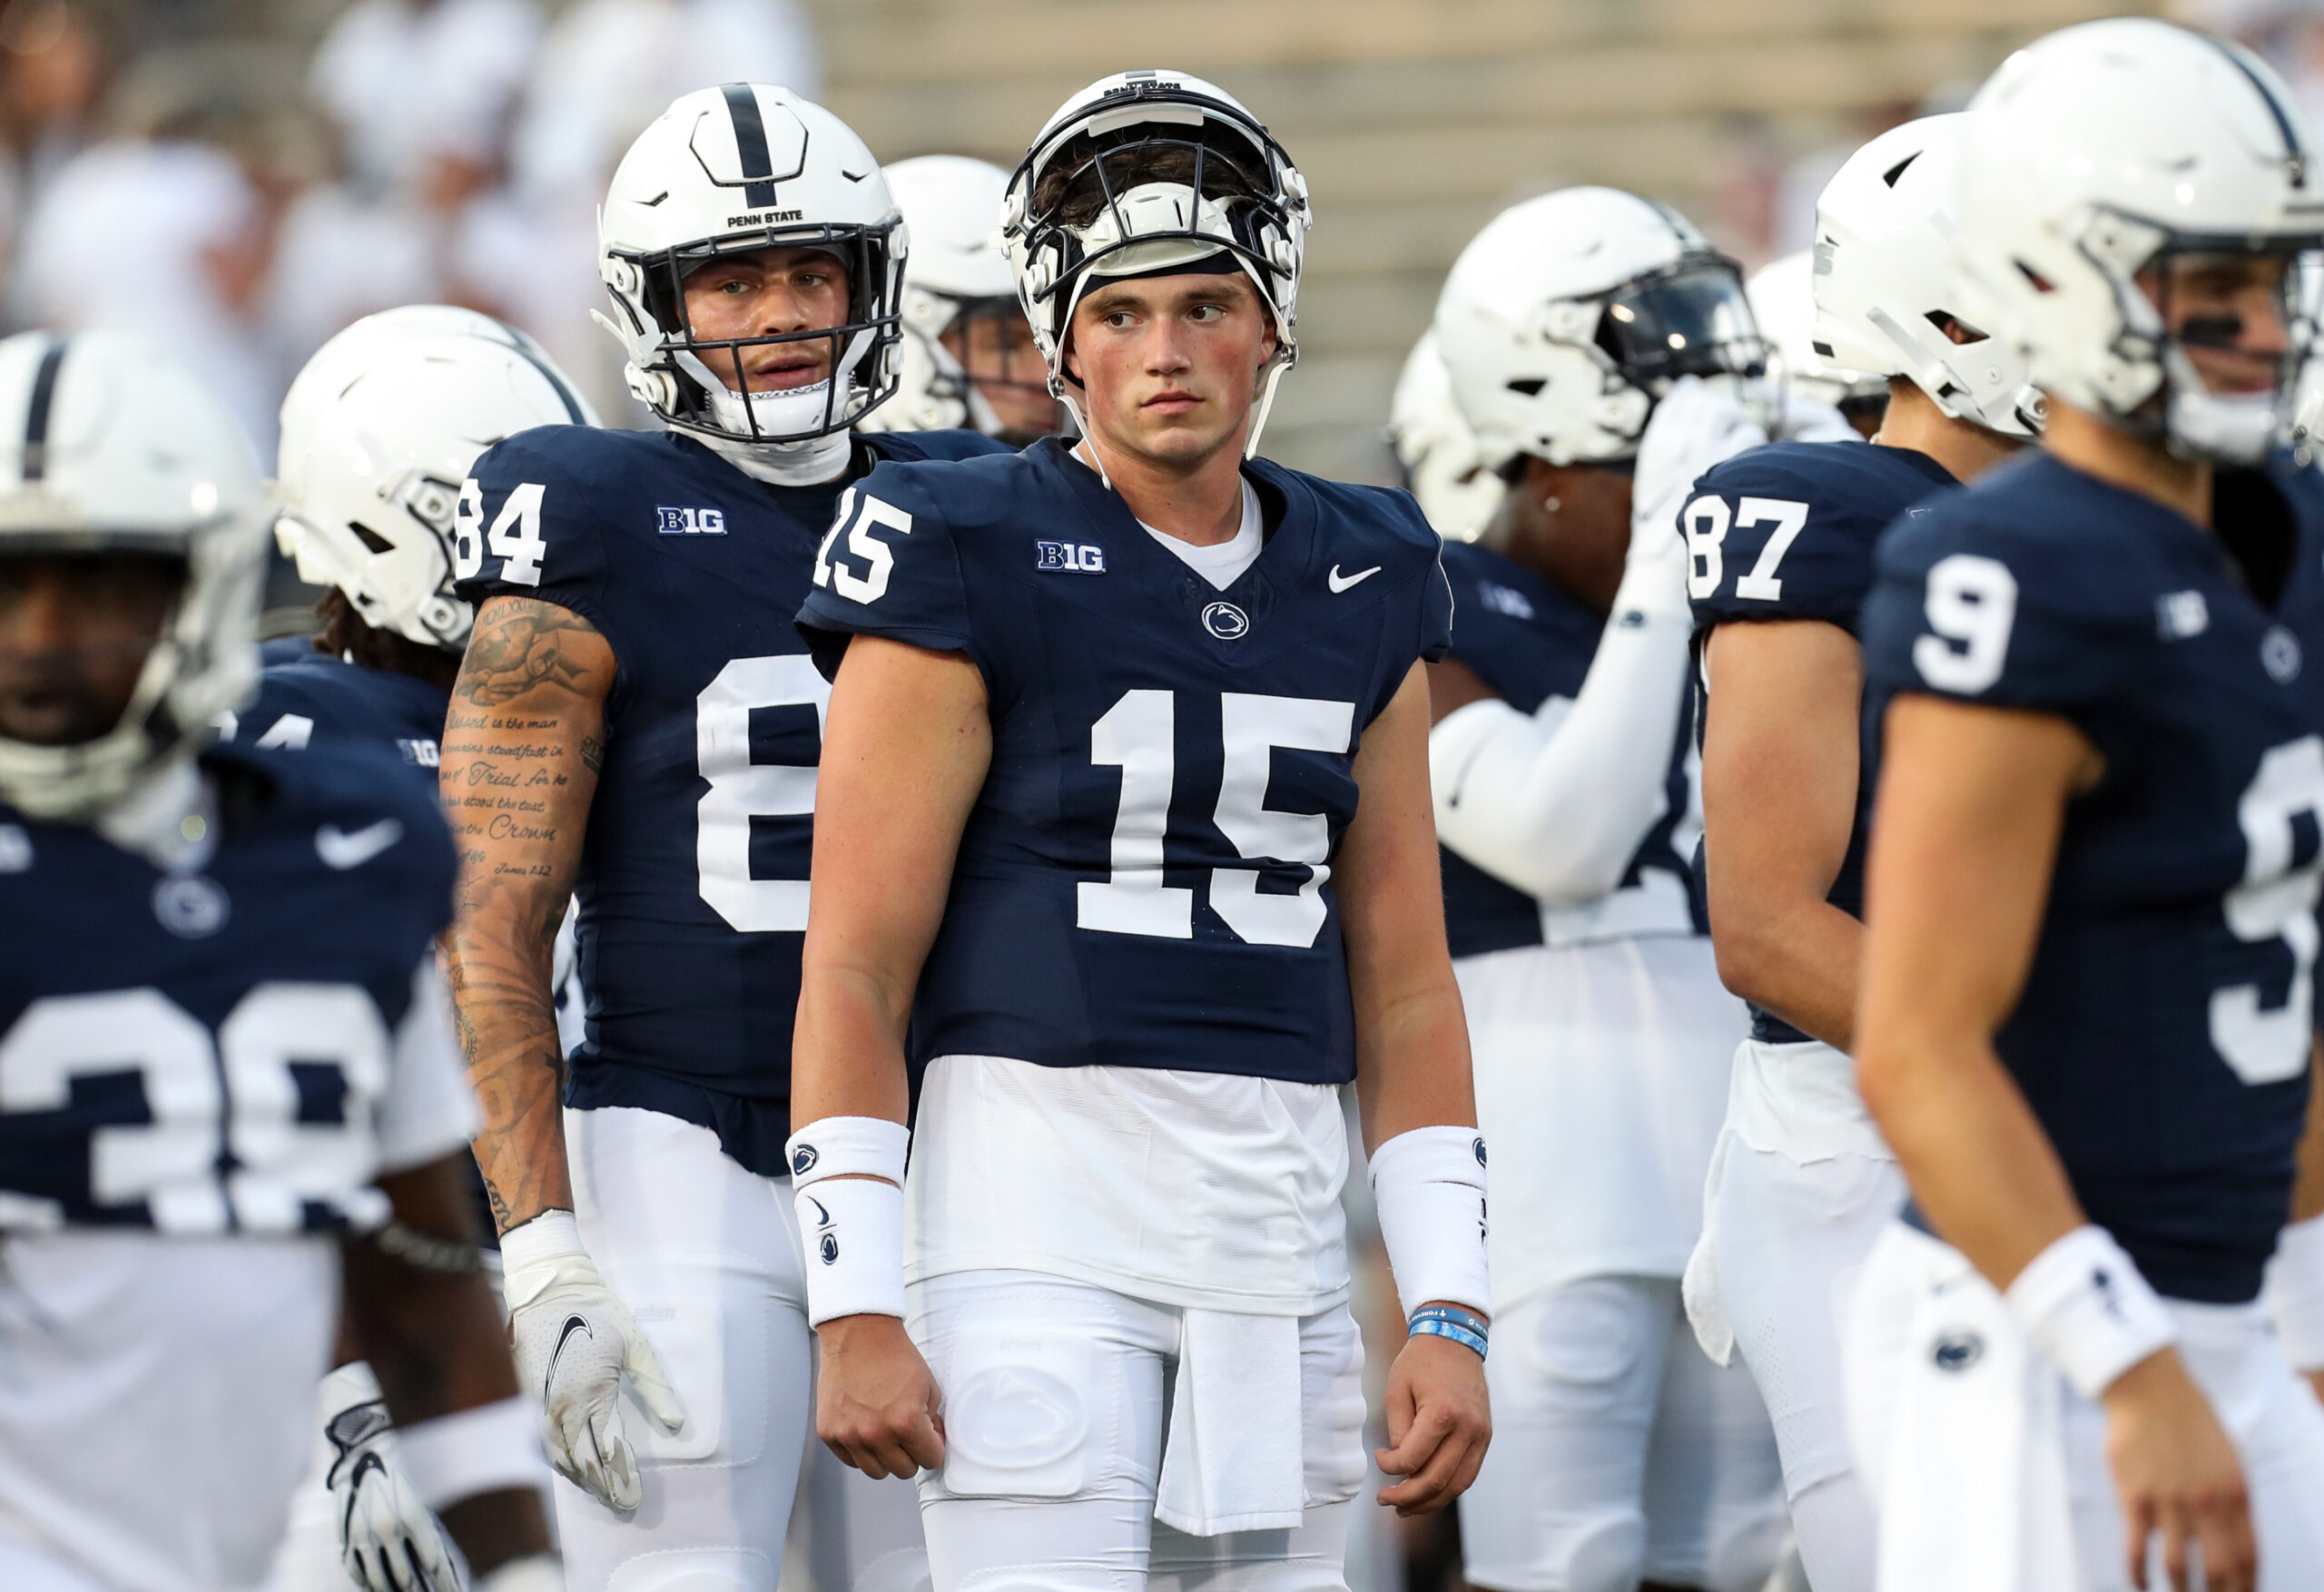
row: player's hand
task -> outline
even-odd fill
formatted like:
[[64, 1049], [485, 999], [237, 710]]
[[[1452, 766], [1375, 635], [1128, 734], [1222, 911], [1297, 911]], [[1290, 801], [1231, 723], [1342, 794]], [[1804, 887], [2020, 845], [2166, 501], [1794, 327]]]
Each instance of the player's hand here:
[[546, 1444], [555, 1469], [617, 1511], [635, 1511], [643, 1498], [637, 1461], [623, 1433], [618, 1397], [625, 1381], [637, 1401], [667, 1430], [683, 1426], [684, 1411], [662, 1362], [625, 1306], [605, 1284], [579, 1240], [571, 1213], [552, 1210], [503, 1234], [504, 1288], [509, 1309], [510, 1335], [521, 1382], [542, 1402]]
[[837, 1458], [874, 1479], [913, 1476], [918, 1469], [940, 1468], [946, 1457], [940, 1391], [927, 1363], [896, 1316], [862, 1313], [824, 1322], [817, 1330], [820, 1350], [816, 1419], [818, 1434]]
[[[2171, 1592], [2189, 1592], [2199, 1584], [2208, 1592], [2251, 1592], [2257, 1582], [2257, 1553], [2244, 1478], [2233, 1447], [2175, 1351], [2165, 1348], [2122, 1373], [2102, 1396], [2107, 1417], [2109, 1458], [2126, 1524], [2129, 1568], [2133, 1586], [2148, 1589], [2149, 1540], [2160, 1532]], [[2191, 1545], [2199, 1545], [2203, 1579], [2191, 1581]]]
[[1710, 383], [1691, 376], [1679, 378], [1657, 405], [1641, 438], [1633, 475], [1631, 545], [1617, 611], [1636, 608], [1653, 614], [1686, 614], [1685, 561], [1678, 518], [1699, 478], [1720, 462], [1769, 440], [1757, 412], [1732, 381]]
[[2307, 1371], [2302, 1373], [2320, 1402], [2324, 1402], [2324, 1369]]
[[347, 1577], [365, 1592], [462, 1592], [461, 1580], [449, 1543], [434, 1514], [419, 1499], [395, 1459], [392, 1424], [371, 1370], [359, 1360], [332, 1371], [321, 1382], [323, 1426], [334, 1455], [327, 1475]]
[[1384, 1474], [1405, 1479], [1381, 1490], [1377, 1500], [1406, 1517], [1432, 1512], [1451, 1503], [1476, 1477], [1491, 1439], [1491, 1419], [1482, 1361], [1472, 1350], [1441, 1336], [1410, 1336], [1392, 1364], [1384, 1398], [1389, 1448], [1375, 1450], [1374, 1459]]

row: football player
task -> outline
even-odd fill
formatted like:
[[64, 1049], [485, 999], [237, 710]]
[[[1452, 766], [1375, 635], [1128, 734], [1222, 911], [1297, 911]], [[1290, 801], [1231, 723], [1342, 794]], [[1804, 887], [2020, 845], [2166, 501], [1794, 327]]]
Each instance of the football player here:
[[474, 1110], [459, 1073], [432, 940], [449, 917], [454, 857], [436, 801], [379, 751], [207, 747], [210, 722], [251, 684], [264, 532], [261, 486], [246, 443], [224, 409], [153, 350], [112, 334], [24, 334], [0, 349], [0, 921], [12, 939], [0, 973], [0, 1583], [15, 1592], [200, 1592], [254, 1586], [264, 1574], [310, 1451], [315, 1392], [340, 1309], [402, 1429], [400, 1490], [443, 1518], [399, 1568], [409, 1585], [453, 1586], [460, 1556], [482, 1588], [548, 1592], [562, 1582], [547, 1544], [535, 1416], [520, 1396], [483, 1272], [462, 1171]]
[[2010, 58], [1970, 103], [1959, 158], [1958, 246], [1971, 323], [2024, 347], [2049, 408], [2043, 450], [1905, 517], [1882, 540], [1862, 625], [1871, 753], [1880, 760], [1855, 1043], [1862, 1095], [1908, 1178], [1912, 1201], [1866, 1259], [1846, 1332], [1849, 1424], [1878, 1511], [1880, 1587], [2291, 1589], [2324, 1585], [2324, 1410], [2296, 1378], [2256, 1296], [2288, 1215], [2311, 1070], [2324, 732], [2324, 481], [2273, 448], [2312, 329], [2290, 313], [2297, 256], [2324, 245], [2317, 148], [2292, 93], [2243, 47], [2153, 20], [2116, 18], [2063, 30]]
[[860, 430], [929, 430], [968, 427], [1019, 447], [1059, 430], [1064, 412], [1049, 390], [1043, 363], [1019, 304], [999, 229], [1009, 175], [989, 162], [964, 156], [935, 154], [892, 162], [883, 172], [911, 241], [904, 272], [896, 395], [863, 418]]
[[[446, 306], [410, 306], [365, 318], [330, 339], [299, 374], [282, 405], [275, 539], [306, 582], [323, 587], [320, 630], [307, 654], [264, 669], [254, 703], [226, 721], [228, 740], [295, 750], [347, 737], [369, 742], [399, 761], [433, 797], [449, 689], [474, 610], [452, 592], [452, 519], [461, 484], [484, 447], [539, 425], [596, 423], [569, 384], [525, 334], [475, 311]], [[404, 1564], [427, 1558], [436, 1526], [400, 1480], [394, 1438], [370, 1367], [351, 1358], [324, 1379], [317, 1484], [300, 1491], [271, 1585], [276, 1592], [343, 1587], [340, 1565], [370, 1592], [400, 1592]], [[580, 1017], [568, 923], [557, 944], [559, 1028], [576, 1038]]]
[[[792, 1161], [822, 1343], [818, 1430], [870, 1475], [918, 1472], [935, 1587], [1031, 1585], [1097, 1592], [1156, 1577], [1223, 1587], [1337, 1586], [1362, 1462], [1363, 1399], [1339, 1194], [1349, 1164], [1337, 1086], [1356, 1082], [1384, 1237], [1413, 1333], [1387, 1377], [1386, 1503], [1410, 1513], [1441, 1508], [1471, 1480], [1486, 1442], [1482, 1143], [1472, 1123], [1466, 1040], [1444, 942], [1427, 793], [1425, 657], [1442, 652], [1450, 612], [1434, 536], [1403, 493], [1333, 485], [1251, 458], [1272, 391], [1289, 365], [1308, 199], [1297, 169], [1247, 110], [1212, 84], [1148, 70], [1092, 84], [1049, 120], [1011, 181], [1008, 234], [1019, 291], [1052, 379], [1086, 438], [960, 464], [883, 465], [842, 504], [800, 621], [837, 670], [799, 1022]], [[927, 1067], [906, 1191], [907, 1025], [911, 1060]]]
[[1496, 217], [1462, 253], [1444, 284], [1433, 328], [1461, 408], [1508, 491], [1478, 542], [1443, 550], [1456, 610], [1451, 656], [1431, 666], [1431, 762], [1448, 925], [1474, 1054], [1479, 1119], [1498, 1150], [1490, 1249], [1501, 1351], [1489, 1363], [1497, 1440], [1460, 1511], [1466, 1578], [1476, 1587], [1623, 1592], [1641, 1585], [1758, 1592], [1783, 1545], [1782, 1508], [1768, 1420], [1747, 1377], [1709, 1363], [1685, 1332], [1678, 1280], [1701, 1219], [1700, 1190], [1745, 1014], [1720, 984], [1689, 900], [1695, 820], [1684, 729], [1689, 624], [1675, 506], [1704, 468], [1768, 436], [1748, 408], [1767, 358], [1736, 269], [1669, 208], [1615, 190], [1584, 186], [1529, 200]]
[[[649, 433], [554, 426], [504, 440], [480, 458], [455, 511], [456, 592], [478, 606], [448, 718], [441, 774], [465, 867], [451, 963], [469, 1062], [487, 1115], [478, 1149], [503, 1232], [505, 1283], [520, 1370], [547, 1407], [560, 1530], [574, 1592], [596, 1592], [650, 1556], [658, 1574], [759, 1592], [773, 1587], [809, 1415], [808, 1328], [782, 1147], [825, 686], [792, 622], [843, 486], [879, 457], [916, 459], [1000, 447], [963, 431], [852, 437], [852, 423], [892, 391], [903, 251], [898, 213], [869, 150], [832, 113], [777, 87], [736, 83], [684, 95], [638, 137], [615, 174], [602, 213], [600, 261], [635, 389], [668, 427]], [[587, 1035], [566, 1069], [550, 1000], [550, 940], [569, 896], [577, 896]]]
[[1748, 451], [1709, 472], [1680, 515], [1702, 682], [1703, 880], [1720, 978], [1752, 1005], [1752, 1032], [1735, 1056], [1726, 1125], [1704, 1199], [1706, 1237], [1689, 1270], [1689, 1305], [1707, 1351], [1727, 1364], [1738, 1345], [1770, 1410], [1800, 1553], [1817, 1592], [1870, 1592], [1874, 1566], [1871, 1515], [1847, 1451], [1832, 1299], [1903, 1199], [1902, 1180], [1855, 1091], [1850, 1047], [1862, 928], [1861, 867], [1870, 788], [1857, 771], [1863, 666], [1856, 629], [1879, 533], [1915, 503], [1973, 477], [2026, 442], [2040, 408], [2019, 353], [1962, 317], [1954, 284], [1952, 211], [1960, 115], [1917, 120], [1872, 140], [1849, 159], [1820, 195], [1812, 342], [1845, 367], [1882, 375], [1890, 392], [1875, 443], [1790, 441]]

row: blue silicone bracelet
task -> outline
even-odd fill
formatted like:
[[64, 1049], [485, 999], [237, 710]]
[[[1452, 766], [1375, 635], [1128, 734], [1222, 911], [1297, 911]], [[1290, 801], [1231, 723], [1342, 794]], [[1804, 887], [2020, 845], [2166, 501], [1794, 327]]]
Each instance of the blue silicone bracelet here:
[[1459, 1325], [1438, 1319], [1423, 1319], [1413, 1322], [1409, 1336], [1431, 1335], [1443, 1337], [1460, 1343], [1478, 1354], [1481, 1360], [1487, 1356], [1488, 1344], [1485, 1337]]
[[1432, 1304], [1421, 1307], [1413, 1312], [1411, 1321], [1435, 1320], [1459, 1326], [1481, 1336], [1489, 1337], [1489, 1323], [1483, 1316], [1462, 1307], [1447, 1304]]

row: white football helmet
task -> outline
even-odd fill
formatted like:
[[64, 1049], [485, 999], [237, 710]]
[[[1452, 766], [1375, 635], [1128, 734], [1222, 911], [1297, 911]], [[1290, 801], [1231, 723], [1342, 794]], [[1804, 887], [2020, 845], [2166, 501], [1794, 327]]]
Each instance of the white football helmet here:
[[2008, 340], [1987, 335], [1967, 344], [1953, 342], [1943, 329], [1947, 321], [1981, 333], [1986, 329], [1961, 312], [1954, 218], [1965, 112], [1915, 119], [1876, 136], [1848, 159], [1819, 195], [1814, 262], [1815, 351], [1834, 365], [1913, 380], [1945, 415], [2019, 437], [2038, 435], [2043, 408], [2021, 351]]
[[[1306, 183], [1281, 145], [1239, 101], [1210, 83], [1170, 70], [1137, 70], [1104, 78], [1071, 96], [1043, 127], [1009, 182], [1003, 232], [1019, 296], [1048, 368], [1050, 390], [1083, 418], [1063, 365], [1063, 342], [1075, 307], [1093, 277], [1147, 275], [1226, 254], [1247, 274], [1272, 311], [1277, 338], [1249, 427], [1246, 453], [1255, 454], [1281, 376], [1296, 362], [1296, 300], [1310, 215]], [[1191, 182], [1121, 182], [1134, 163], [1174, 150], [1191, 157]], [[1068, 198], [1088, 195], [1093, 183], [1100, 198], [1096, 215], [1077, 222], [1064, 214]]]
[[2164, 315], [2135, 280], [2140, 270], [2185, 255], [2298, 255], [2324, 244], [2324, 181], [2299, 104], [2271, 68], [2243, 46], [2154, 19], [2116, 18], [2068, 26], [2013, 54], [1972, 99], [1960, 150], [1958, 252], [1966, 319], [2027, 352], [2033, 381], [2049, 395], [2162, 440], [2181, 455], [2247, 462], [2261, 457], [2279, 437], [2307, 351], [2309, 330], [2297, 313], [2296, 270], [2286, 270], [2285, 314], [2291, 344], [2278, 393], [2258, 398], [2211, 394]]
[[1886, 377], [1858, 369], [1843, 368], [1824, 359], [1815, 345], [1816, 307], [1812, 285], [1813, 251], [1804, 250], [1772, 260], [1747, 276], [1745, 289], [1756, 322], [1768, 343], [1768, 375], [1811, 401], [1830, 404], [1853, 419], [1857, 414], [1879, 414], [1887, 401]]
[[1392, 397], [1387, 438], [1405, 473], [1410, 488], [1431, 525], [1447, 540], [1474, 541], [1488, 523], [1507, 488], [1497, 473], [1485, 467], [1473, 434], [1457, 406], [1433, 331], [1424, 332], [1407, 358]]
[[1759, 376], [1766, 369], [1767, 349], [1744, 294], [1739, 270], [1674, 210], [1635, 195], [1602, 187], [1577, 187], [1524, 201], [1494, 218], [1462, 251], [1442, 291], [1433, 324], [1456, 399], [1474, 432], [1485, 464], [1497, 471], [1521, 453], [1560, 465], [1632, 459], [1655, 403], [1679, 376]]
[[[983, 316], [1020, 319], [1013, 271], [1003, 246], [999, 221], [1009, 177], [997, 166], [970, 157], [935, 153], [892, 162], [883, 170], [911, 238], [901, 303], [897, 392], [861, 423], [863, 430], [927, 430], [970, 427], [993, 437], [1006, 429], [988, 400], [941, 340], [947, 331]], [[1028, 364], [1021, 371], [1005, 371], [1000, 380], [1046, 395], [1046, 372]]]
[[[673, 427], [742, 444], [800, 442], [845, 430], [894, 391], [898, 319], [907, 236], [880, 167], [862, 140], [834, 114], [780, 86], [731, 83], [683, 94], [636, 138], [615, 173], [599, 216], [599, 266], [616, 313], [597, 318], [624, 344], [630, 390]], [[692, 270], [718, 255], [799, 245], [826, 248], [847, 267], [851, 290], [848, 321], [835, 329], [725, 340], [695, 337], [684, 309], [683, 281]], [[834, 353], [832, 379], [798, 389], [744, 394], [732, 391], [704, 359], [704, 352], [732, 356], [744, 348], [816, 339], [830, 340]]]
[[83, 744], [50, 747], [0, 738], [0, 798], [34, 818], [87, 821], [171, 761], [190, 756], [211, 738], [213, 717], [241, 705], [257, 678], [256, 624], [265, 555], [266, 494], [250, 443], [226, 408], [162, 354], [122, 332], [94, 331], [71, 335], [28, 331], [0, 342], [0, 557], [32, 554], [143, 553], [184, 560], [185, 588], [146, 659], [128, 707], [112, 731]]
[[445, 306], [416, 306], [364, 318], [326, 342], [296, 378], [281, 408], [277, 543], [309, 584], [339, 588], [367, 624], [422, 644], [457, 652], [467, 640], [474, 610], [452, 590], [452, 533], [462, 484], [480, 453], [505, 437], [542, 425], [597, 425], [596, 417], [533, 339], [488, 316]]

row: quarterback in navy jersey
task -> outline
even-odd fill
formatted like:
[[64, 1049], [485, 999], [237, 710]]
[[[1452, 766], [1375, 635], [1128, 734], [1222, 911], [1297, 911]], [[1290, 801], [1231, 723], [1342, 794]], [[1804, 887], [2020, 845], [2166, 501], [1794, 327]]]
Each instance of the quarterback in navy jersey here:
[[[1485, 463], [1509, 486], [1475, 543], [1444, 548], [1456, 610], [1451, 656], [1431, 666], [1431, 768], [1447, 919], [1473, 1057], [1480, 1124], [1497, 1149], [1489, 1253], [1503, 1348], [1487, 1364], [1497, 1414], [1494, 1447], [1460, 1508], [1463, 1575], [1479, 1587], [1756, 1585], [1773, 1568], [1784, 1535], [1775, 1448], [1750, 1379], [1707, 1361], [1686, 1333], [1679, 1279], [1700, 1224], [1701, 1190], [1746, 1014], [1718, 981], [1689, 897], [1693, 829], [1683, 546], [1671, 524], [1686, 488], [1714, 461], [1766, 440], [1769, 420], [1846, 428], [1830, 409], [1781, 417], [1738, 270], [1668, 208], [1616, 190], [1584, 186], [1530, 199], [1498, 216], [1461, 253], [1440, 297], [1433, 330], [1456, 401]], [[1611, 1338], [1624, 1346], [1616, 1363], [1592, 1347]], [[1540, 338], [1509, 336], [1511, 325], [1551, 328]]]
[[[2308, 1125], [2324, 771], [2324, 702], [2313, 668], [2324, 638], [2324, 483], [2272, 451], [2311, 331], [2294, 313], [2304, 255], [2324, 245], [2305, 123], [2282, 82], [2241, 47], [2154, 22], [2119, 20], [2071, 27], [2020, 53], [1978, 92], [1961, 142], [1959, 257], [1984, 323], [2025, 348], [2050, 408], [2043, 448], [1899, 524], [1883, 542], [1863, 624], [1870, 751], [1879, 764], [1856, 1048], [1864, 1098], [1909, 1178], [1913, 1202], [1870, 1251], [1847, 1326], [1849, 1424], [1878, 1512], [1881, 1588], [2190, 1586], [2273, 1589], [2324, 1583], [2324, 1410], [2299, 1381], [2258, 1294], [2294, 1208], [2294, 1153]], [[2173, 197], [2148, 192], [2153, 170], [2187, 173]], [[2092, 214], [2117, 229], [2110, 244], [2082, 230]]]
[[245, 442], [225, 410], [152, 349], [109, 334], [27, 334], [0, 345], [0, 1218], [14, 1307], [0, 1317], [0, 1582], [43, 1592], [103, 1587], [224, 1592], [262, 1580], [314, 1442], [314, 1398], [337, 1322], [388, 1369], [373, 1395], [404, 1424], [404, 1487], [458, 1522], [413, 1534], [401, 1574], [451, 1587], [464, 1555], [480, 1589], [544, 1592], [560, 1583], [538, 1498], [539, 1459], [485, 1283], [460, 1172], [474, 1106], [460, 1078], [433, 940], [449, 919], [454, 859], [438, 803], [378, 750], [204, 747], [212, 720], [241, 699], [253, 677], [263, 494]]
[[1924, 117], [1871, 140], [1848, 159], [1819, 196], [1811, 340], [1841, 367], [1886, 378], [1890, 394], [1874, 443], [1787, 441], [1747, 451], [1705, 474], [1681, 510], [1699, 669], [1704, 823], [1701, 882], [1722, 980], [1752, 1003], [1752, 1034], [1736, 1053], [1725, 1131], [1704, 1195], [1705, 1235], [1688, 1268], [1689, 1311], [1706, 1350], [1724, 1362], [1738, 1349], [1771, 1408], [1799, 1550], [1813, 1584], [1837, 1592], [1868, 1592], [1874, 1578], [1874, 1518], [1849, 1455], [1831, 1290], [1856, 1268], [1904, 1198], [1903, 1179], [1856, 1093], [1849, 1049], [1862, 929], [1862, 863], [1873, 785], [1858, 776], [1863, 665], [1856, 632], [1879, 537], [1890, 525], [2025, 445], [2040, 406], [2015, 349], [1982, 334], [1958, 313], [1950, 224], [1962, 116]]
[[[841, 501], [799, 622], [835, 673], [798, 1026], [791, 1157], [822, 1357], [818, 1430], [847, 1462], [875, 1477], [919, 1472], [933, 1582], [943, 1592], [1025, 1574], [1094, 1592], [1126, 1575], [1292, 1574], [1336, 1582], [1361, 1476], [1361, 1391], [1338, 1193], [1348, 1166], [1338, 1086], [1357, 1085], [1388, 1245], [1414, 1324], [1388, 1379], [1387, 1504], [1440, 1508], [1473, 1476], [1484, 1433], [1483, 1143], [1470, 1121], [1466, 1054], [1441, 921], [1426, 801], [1424, 659], [1443, 651], [1450, 610], [1433, 536], [1403, 495], [1331, 484], [1248, 458], [1268, 396], [1296, 352], [1289, 332], [1307, 216], [1305, 185], [1278, 143], [1222, 90], [1171, 72], [1135, 72], [1091, 84], [1050, 119], [1010, 184], [1010, 256], [1055, 391], [1078, 411], [1086, 440], [960, 463], [884, 464]], [[928, 1068], [905, 1184], [907, 1037]]]
[[[879, 458], [927, 459], [1000, 449], [971, 432], [854, 437], [851, 425], [891, 391], [903, 234], [875, 161], [837, 117], [781, 88], [736, 83], [681, 96], [630, 148], [602, 208], [600, 262], [635, 386], [670, 428], [653, 432], [537, 428], [490, 447], [460, 489], [453, 541], [458, 595], [478, 609], [447, 724], [442, 784], [466, 863], [452, 958], [455, 996], [487, 1122], [477, 1146], [502, 1228], [505, 1281], [519, 1366], [544, 1400], [568, 1573], [576, 1592], [618, 1584], [639, 1558], [771, 1592], [796, 1482], [808, 1393], [809, 1347], [783, 1158], [793, 1027], [826, 687], [792, 621], [841, 495]], [[568, 899], [576, 900], [586, 1033], [567, 1064], [558, 1054], [546, 951]], [[650, 1419], [620, 1410], [625, 1384]], [[595, 1351], [566, 1348], [579, 1321]]]

